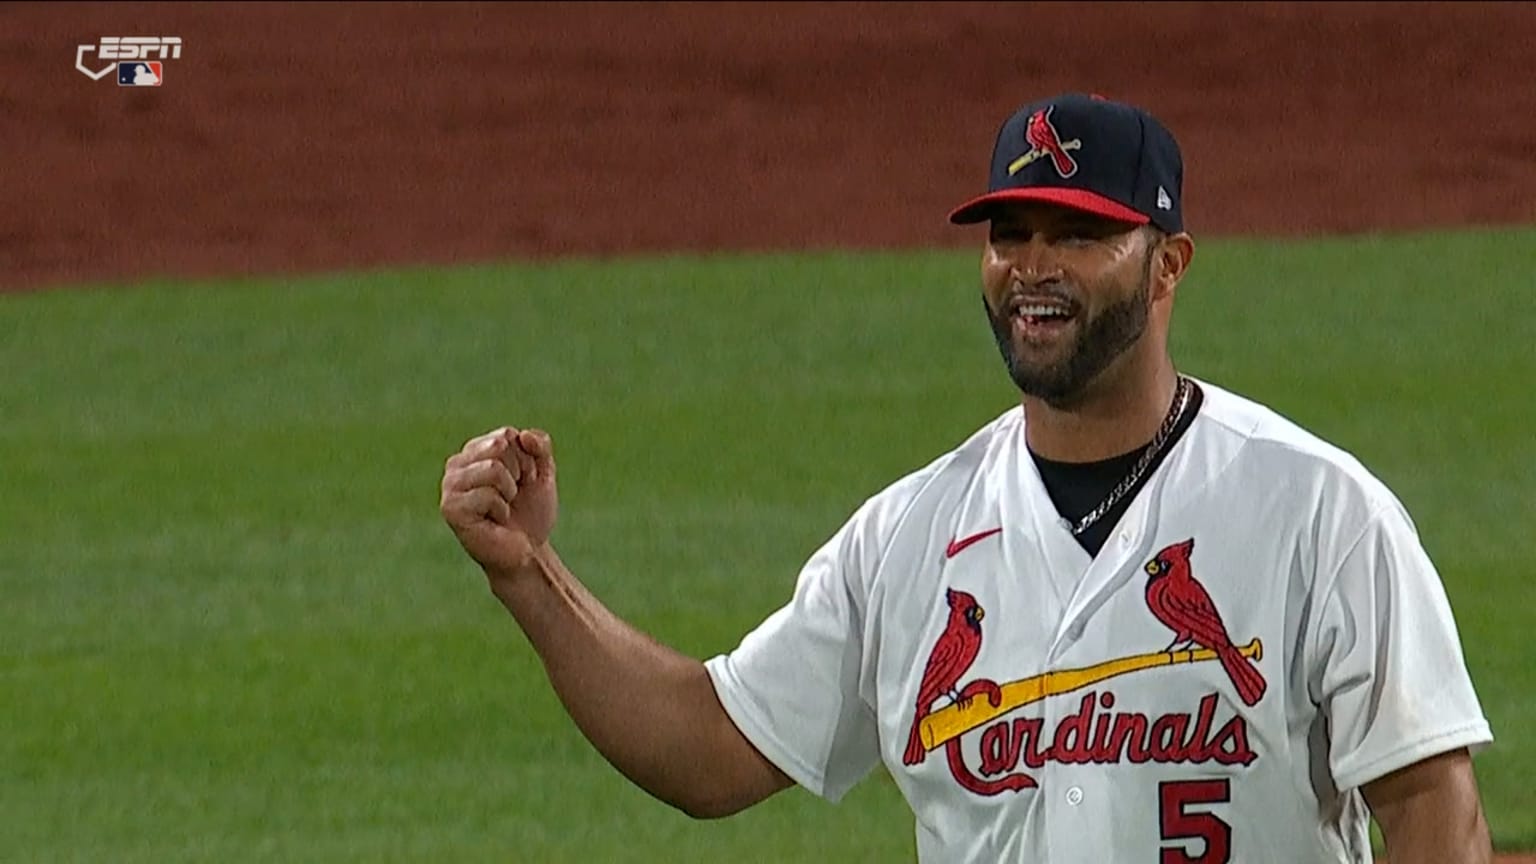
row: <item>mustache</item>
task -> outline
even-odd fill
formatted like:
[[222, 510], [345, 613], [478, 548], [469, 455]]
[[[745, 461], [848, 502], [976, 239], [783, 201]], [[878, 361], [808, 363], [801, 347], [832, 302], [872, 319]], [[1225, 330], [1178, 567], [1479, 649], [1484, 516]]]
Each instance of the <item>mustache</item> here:
[[1060, 281], [1026, 287], [1020, 282], [1012, 282], [1001, 300], [998, 310], [998, 315], [1007, 315], [1027, 301], [1038, 302], [1042, 301], [1059, 303], [1075, 314], [1081, 310], [1080, 292], [1073, 285]]

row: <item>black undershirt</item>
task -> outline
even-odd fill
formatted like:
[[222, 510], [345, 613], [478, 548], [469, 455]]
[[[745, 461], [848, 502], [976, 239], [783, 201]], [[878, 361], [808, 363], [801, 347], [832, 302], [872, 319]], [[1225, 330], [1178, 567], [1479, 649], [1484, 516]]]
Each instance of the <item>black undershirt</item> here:
[[[1046, 459], [1030, 451], [1048, 493], [1059, 514], [1074, 524], [1098, 506], [1123, 479], [1151, 442], [1127, 453], [1096, 462], [1070, 463]], [[1204, 399], [1200, 387], [1192, 382], [1189, 403], [1161, 451], [1152, 461], [1139, 481], [1116, 504], [1113, 508], [1076, 539], [1091, 556], [1096, 556], [1126, 510], [1194, 420]]]

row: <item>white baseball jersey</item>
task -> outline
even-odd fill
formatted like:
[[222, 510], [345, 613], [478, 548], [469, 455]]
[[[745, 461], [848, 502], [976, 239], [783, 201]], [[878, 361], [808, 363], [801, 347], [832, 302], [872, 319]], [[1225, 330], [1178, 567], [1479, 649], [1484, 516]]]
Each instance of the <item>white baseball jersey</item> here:
[[1465, 746], [1476, 752], [1493, 739], [1471, 683], [1444, 588], [1399, 500], [1354, 458], [1250, 400], [1202, 381], [1201, 411], [1138, 494], [1096, 557], [1084, 551], [1054, 508], [1025, 444], [1023, 410], [1015, 406], [945, 455], [870, 497], [805, 564], [789, 602], [707, 667], [726, 711], [754, 745], [802, 787], [835, 802], [882, 761], [916, 815], [916, 847], [923, 862], [1370, 862], [1368, 816], [1359, 786], [1427, 756]]

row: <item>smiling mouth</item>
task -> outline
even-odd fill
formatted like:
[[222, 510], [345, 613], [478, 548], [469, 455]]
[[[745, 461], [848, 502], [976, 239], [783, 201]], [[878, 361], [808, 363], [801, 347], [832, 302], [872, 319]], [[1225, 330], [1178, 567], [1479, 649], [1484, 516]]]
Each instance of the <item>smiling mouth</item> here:
[[1053, 299], [1016, 297], [1008, 302], [1009, 318], [1017, 324], [1022, 324], [1028, 329], [1059, 327], [1073, 320], [1076, 316], [1076, 309], [1074, 305], [1062, 300]]

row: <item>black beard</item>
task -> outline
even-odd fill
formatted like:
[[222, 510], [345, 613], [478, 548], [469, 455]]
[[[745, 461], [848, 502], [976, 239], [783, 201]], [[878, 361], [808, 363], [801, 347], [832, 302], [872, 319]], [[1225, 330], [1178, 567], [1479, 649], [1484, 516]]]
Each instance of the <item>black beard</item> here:
[[1150, 272], [1144, 271], [1141, 283], [1133, 295], [1103, 310], [1086, 324], [1065, 359], [1045, 366], [1025, 366], [1014, 352], [1012, 325], [1005, 308], [1001, 314], [994, 313], [983, 298], [983, 305], [1010, 377], [1024, 394], [1038, 398], [1057, 408], [1070, 407], [1094, 379], [1141, 337], [1149, 318]]

